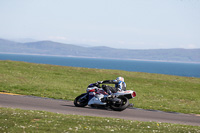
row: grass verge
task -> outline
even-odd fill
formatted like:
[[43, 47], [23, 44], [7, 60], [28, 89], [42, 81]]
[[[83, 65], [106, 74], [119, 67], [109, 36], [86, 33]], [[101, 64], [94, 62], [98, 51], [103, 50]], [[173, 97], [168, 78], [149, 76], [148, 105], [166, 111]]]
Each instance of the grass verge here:
[[113, 118], [109, 118], [93, 117], [87, 116], [69, 115], [59, 114], [42, 111], [36, 111], [28, 110], [30, 111], [25, 110], [5, 108], [0, 108], [0, 132], [12, 132], [16, 133], [29, 132], [29, 133], [34, 132], [60, 132], [58, 133], [83, 132], [85, 133], [90, 132], [94, 132], [98, 133], [103, 132], [124, 132], [122, 133], [131, 132], [138, 132], [136, 133], [142, 132], [142, 133], [146, 132], [150, 133], [151, 132], [155, 133], [156, 132], [174, 132], [172, 133], [178, 132], [178, 133], [182, 132], [186, 132], [199, 133], [200, 131], [200, 126], [193, 126], [174, 124], [163, 123], [149, 122], [143, 122], [126, 120]]
[[85, 68], [71, 67], [50, 65], [29, 63], [12, 61], [0, 61], [0, 92], [8, 92], [26, 95], [30, 95], [42, 97], [46, 97], [58, 99], [72, 100], [81, 93], [85, 93], [88, 84], [101, 80], [114, 79], [119, 76], [123, 76], [127, 85], [127, 89], [135, 90], [137, 94], [136, 98], [130, 101], [134, 103], [137, 108], [149, 109], [178, 112], [185, 113], [189, 113], [200, 114], [200, 78], [185, 77], [166, 75], [123, 71], [115, 70], [95, 69]]

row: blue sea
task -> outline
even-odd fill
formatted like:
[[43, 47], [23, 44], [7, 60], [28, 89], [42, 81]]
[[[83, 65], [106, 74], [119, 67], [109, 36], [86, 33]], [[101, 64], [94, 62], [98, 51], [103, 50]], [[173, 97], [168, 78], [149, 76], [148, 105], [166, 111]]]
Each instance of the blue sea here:
[[21, 61], [35, 63], [46, 64], [59, 65], [63, 66], [82, 67], [90, 68], [105, 69], [112, 69], [129, 71], [140, 72], [154, 73], [161, 74], [173, 75], [191, 77], [196, 77], [200, 78], [200, 63], [181, 63], [167, 62], [147, 61], [124, 60], [108, 59], [85, 58], [69, 57], [48, 56], [32, 55], [28, 55], [8, 54], [0, 54], [0, 60], [6, 60]]

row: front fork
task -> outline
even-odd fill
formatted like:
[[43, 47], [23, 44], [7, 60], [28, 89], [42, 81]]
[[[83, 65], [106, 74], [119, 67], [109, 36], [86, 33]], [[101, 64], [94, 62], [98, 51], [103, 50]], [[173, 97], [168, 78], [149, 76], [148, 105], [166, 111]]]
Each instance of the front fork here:
[[77, 101], [81, 102], [83, 100], [87, 99], [88, 94], [86, 94]]

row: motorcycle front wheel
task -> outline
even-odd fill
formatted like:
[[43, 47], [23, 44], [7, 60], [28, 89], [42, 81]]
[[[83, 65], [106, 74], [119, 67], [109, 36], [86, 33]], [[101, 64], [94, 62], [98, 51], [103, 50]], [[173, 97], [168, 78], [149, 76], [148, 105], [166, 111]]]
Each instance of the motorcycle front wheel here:
[[81, 94], [80, 96], [76, 97], [74, 101], [74, 105], [77, 107], [85, 107], [88, 103], [88, 94]]
[[126, 97], [122, 96], [118, 96], [120, 97], [116, 97], [121, 100], [121, 101], [114, 104], [112, 104], [111, 103], [110, 108], [116, 111], [121, 111], [125, 110], [128, 106], [129, 105], [129, 101]]

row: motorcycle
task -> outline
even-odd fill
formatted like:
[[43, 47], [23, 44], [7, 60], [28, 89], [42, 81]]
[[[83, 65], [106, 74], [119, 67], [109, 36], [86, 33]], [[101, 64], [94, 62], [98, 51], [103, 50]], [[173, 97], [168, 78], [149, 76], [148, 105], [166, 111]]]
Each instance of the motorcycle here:
[[136, 97], [136, 92], [132, 90], [127, 90], [117, 91], [116, 93], [112, 93], [112, 95], [108, 95], [107, 91], [106, 93], [105, 91], [99, 83], [92, 83], [94, 84], [90, 84], [87, 89], [87, 92], [80, 95], [76, 97], [74, 101], [74, 105], [77, 107], [84, 107], [88, 105], [88, 106], [93, 107], [106, 107], [111, 109], [115, 111], [122, 111], [129, 107], [133, 105], [129, 104], [129, 99]]

